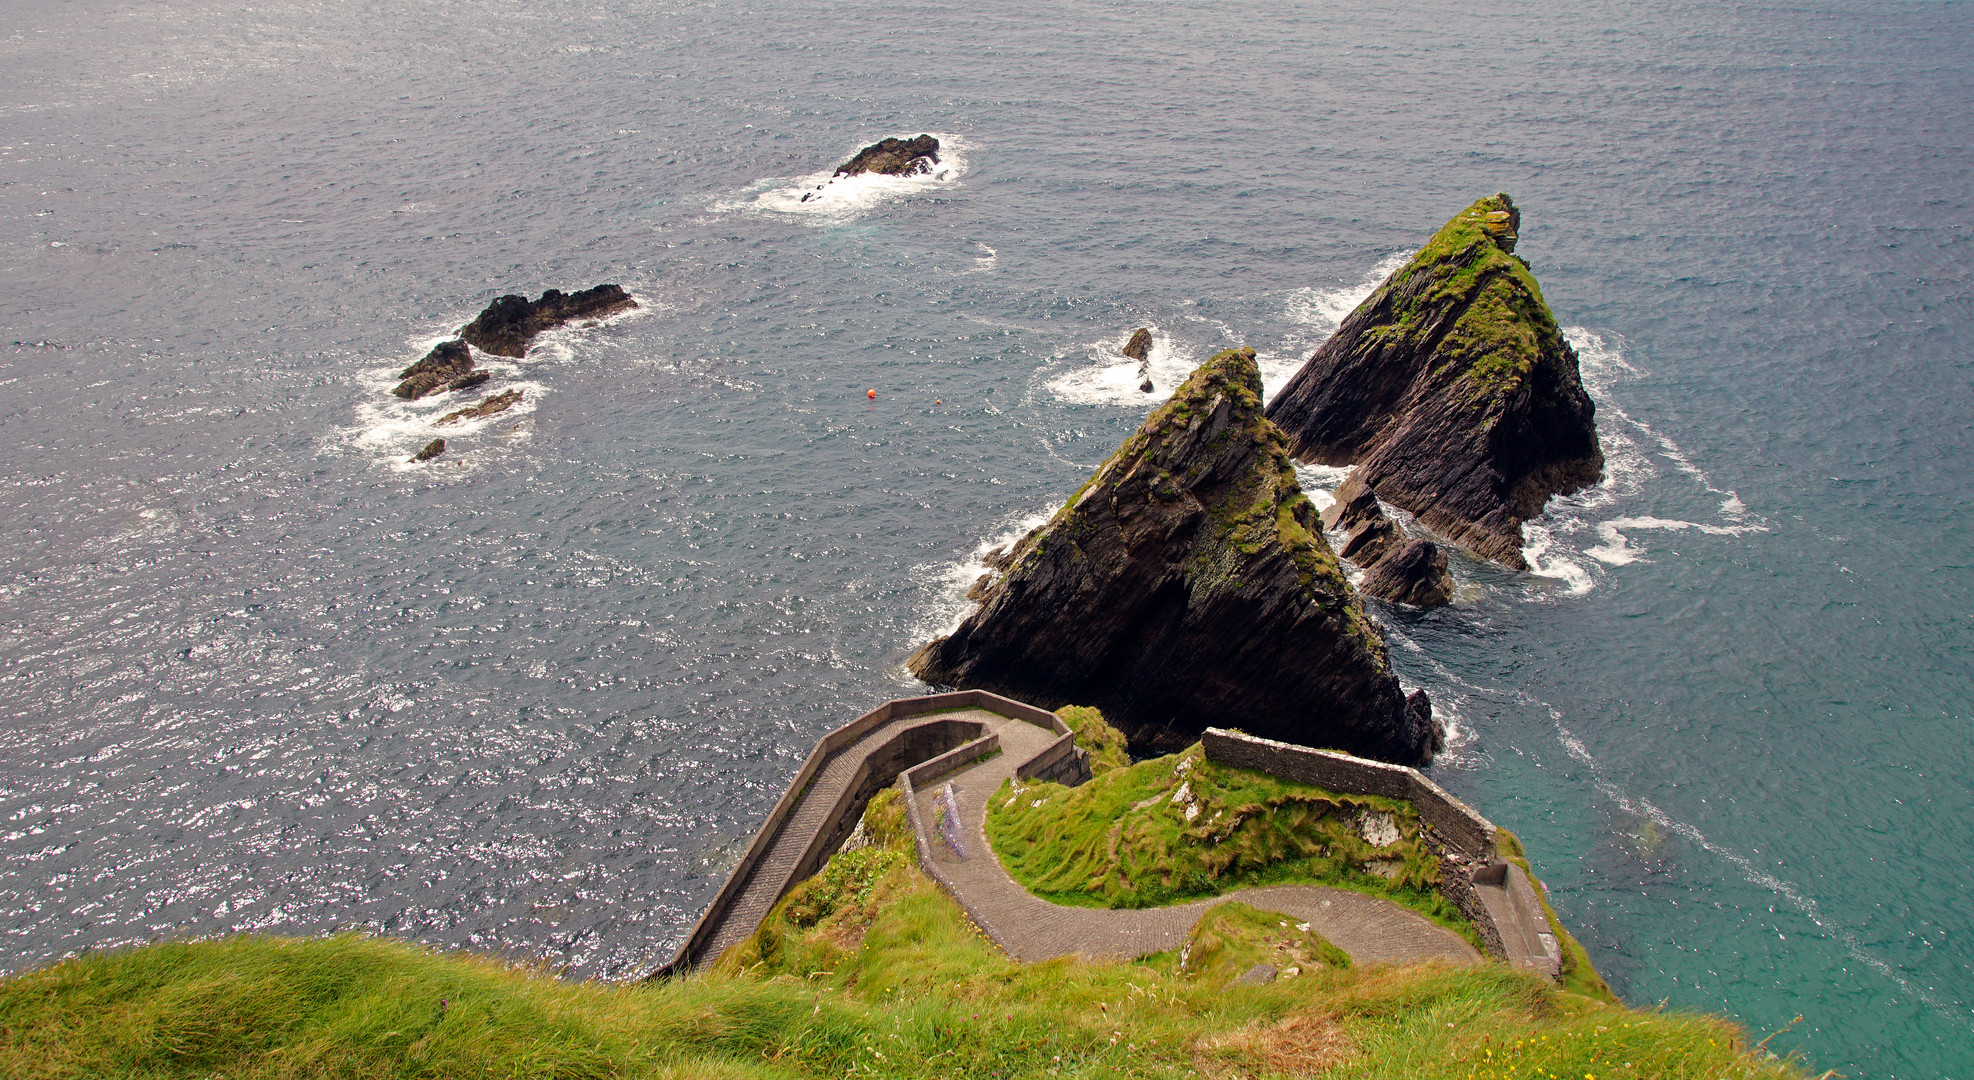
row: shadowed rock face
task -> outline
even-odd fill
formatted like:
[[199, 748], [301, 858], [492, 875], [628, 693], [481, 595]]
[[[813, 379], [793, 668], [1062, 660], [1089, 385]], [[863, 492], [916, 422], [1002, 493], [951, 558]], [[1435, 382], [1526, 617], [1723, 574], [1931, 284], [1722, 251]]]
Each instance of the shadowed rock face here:
[[1198, 369], [1052, 520], [989, 563], [1006, 568], [1002, 578], [980, 588], [981, 606], [952, 635], [929, 642], [908, 661], [912, 672], [928, 682], [989, 689], [1050, 707], [1073, 703], [1097, 706], [1143, 750], [1160, 751], [1186, 745], [1208, 725], [1235, 725], [1252, 734], [1411, 764], [1429, 761], [1440, 737], [1424, 705], [1407, 710], [1378, 631], [1366, 616], [1320, 533], [1314, 509], [1300, 490], [1281, 435], [1262, 415], [1260, 380], [1252, 349], [1221, 352]]
[[507, 295], [498, 298], [459, 333], [465, 341], [487, 353], [514, 358], [524, 357], [529, 344], [537, 334], [577, 319], [600, 319], [638, 305], [618, 284], [606, 284], [571, 294], [549, 289], [538, 300], [531, 302], [521, 295]]
[[905, 175], [930, 172], [932, 164], [938, 162], [939, 140], [928, 134], [923, 134], [914, 139], [906, 140], [887, 138], [862, 150], [850, 160], [837, 168], [834, 175], [847, 176], [870, 172], [888, 175]]
[[1358, 464], [1354, 478], [1434, 532], [1486, 558], [1522, 571], [1522, 522], [1540, 513], [1549, 496], [1578, 490], [1600, 480], [1603, 462], [1594, 429], [1594, 407], [1581, 385], [1577, 357], [1562, 336], [1525, 262], [1513, 255], [1520, 214], [1503, 193], [1480, 200], [1443, 227], [1407, 265], [1396, 271], [1344, 321], [1272, 402], [1267, 415], [1282, 428], [1297, 459], [1333, 465]]
[[1153, 337], [1147, 327], [1136, 329], [1121, 350], [1124, 356], [1142, 362], [1148, 359]]

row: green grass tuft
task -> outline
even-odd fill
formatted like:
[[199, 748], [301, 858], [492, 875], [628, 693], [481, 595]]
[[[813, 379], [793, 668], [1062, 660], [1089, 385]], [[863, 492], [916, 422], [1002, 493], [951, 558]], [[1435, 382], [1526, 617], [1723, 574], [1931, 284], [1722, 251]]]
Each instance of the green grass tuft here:
[[1068, 705], [1056, 710], [1056, 715], [1064, 721], [1074, 734], [1075, 743], [1089, 753], [1089, 764], [1093, 775], [1101, 775], [1112, 770], [1130, 766], [1126, 736], [1118, 729], [1109, 724], [1098, 709], [1085, 706]]

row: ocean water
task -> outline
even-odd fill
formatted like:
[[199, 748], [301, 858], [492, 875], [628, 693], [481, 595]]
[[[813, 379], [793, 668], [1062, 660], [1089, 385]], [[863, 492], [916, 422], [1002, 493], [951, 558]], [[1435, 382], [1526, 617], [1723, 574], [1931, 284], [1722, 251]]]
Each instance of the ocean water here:
[[[21, 0], [0, 26], [0, 970], [159, 937], [351, 927], [548, 961], [578, 978], [629, 978], [669, 955], [816, 737], [884, 699], [921, 691], [901, 661], [962, 614], [975, 554], [1055, 507], [1193, 365], [1224, 346], [1255, 346], [1276, 386], [1381, 276], [1474, 197], [1506, 189], [1524, 209], [1522, 247], [1581, 354], [1611, 469], [1532, 527], [1532, 575], [1456, 560], [1461, 602], [1429, 614], [1378, 608], [1404, 682], [1429, 689], [1456, 738], [1433, 775], [1525, 840], [1559, 910], [1628, 1001], [1730, 1015], [1775, 1047], [1851, 1077], [1974, 1077], [1974, 905], [1969, 902], [1971, 625], [1974, 43], [1964, 3], [1226, 4], [344, 4]], [[390, 376], [502, 293], [622, 282], [644, 305], [627, 318], [553, 334], [491, 385], [525, 389], [522, 406], [455, 433], [443, 459], [408, 466], [446, 405], [389, 398]], [[827, 170], [873, 139], [924, 132], [948, 143], [941, 176], [828, 183]], [[1115, 349], [1136, 325], [1154, 329], [1154, 399]]]

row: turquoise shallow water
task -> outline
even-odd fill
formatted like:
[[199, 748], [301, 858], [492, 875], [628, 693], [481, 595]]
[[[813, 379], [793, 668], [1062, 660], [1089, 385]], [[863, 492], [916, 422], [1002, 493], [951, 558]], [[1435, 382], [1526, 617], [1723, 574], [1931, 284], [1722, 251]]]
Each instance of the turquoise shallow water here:
[[[1525, 209], [1522, 248], [1583, 355], [1612, 469], [1606, 485], [1556, 505], [1537, 535], [1542, 574], [1517, 577], [1462, 563], [1463, 602], [1430, 615], [1381, 610], [1406, 684], [1427, 687], [1457, 730], [1437, 777], [1525, 839], [1564, 916], [1629, 1001], [1724, 1012], [1763, 1032], [1806, 1017], [1773, 1044], [1855, 1077], [1974, 1075], [1974, 925], [1968, 897], [1970, 622], [1970, 45], [1965, 5], [994, 5], [25, 4], [0, 31], [0, 460], [0, 965], [15, 970], [85, 946], [252, 928], [308, 933], [342, 925], [554, 959], [578, 976], [625, 977], [671, 951], [815, 737], [884, 698], [918, 691], [901, 660], [960, 613], [972, 552], [1056, 505], [1148, 408], [1107, 352], [1137, 324], [1155, 327], [1161, 388], [1221, 346], [1255, 345], [1278, 383], [1386, 268], [1477, 195], [1508, 189]], [[646, 303], [636, 317], [554, 338], [502, 381], [528, 391], [522, 408], [459, 436], [438, 468], [401, 468], [434, 416], [387, 398], [388, 377], [498, 293], [621, 281]], [[808, 178], [876, 137], [924, 131], [958, 149], [948, 178], [795, 203]]]

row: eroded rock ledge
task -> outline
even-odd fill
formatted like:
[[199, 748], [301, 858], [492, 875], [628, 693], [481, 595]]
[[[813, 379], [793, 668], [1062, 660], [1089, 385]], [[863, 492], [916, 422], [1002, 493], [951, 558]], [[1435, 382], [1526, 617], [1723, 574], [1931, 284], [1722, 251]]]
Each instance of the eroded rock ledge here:
[[1441, 740], [1422, 694], [1409, 706], [1392, 672], [1384, 641], [1348, 584], [1297, 481], [1282, 435], [1262, 414], [1262, 388], [1252, 349], [1222, 351], [1198, 369], [1046, 524], [991, 561], [1006, 573], [977, 587], [981, 605], [952, 635], [929, 642], [908, 661], [913, 674], [929, 682], [994, 691], [1051, 707], [1073, 702], [1098, 706], [1144, 750], [1166, 751], [1187, 745], [1208, 726], [1234, 723], [1253, 734], [1408, 764], [1430, 761]]
[[1387, 502], [1411, 512], [1422, 526], [1484, 557], [1524, 571], [1522, 522], [1540, 513], [1549, 497], [1581, 489], [1600, 480], [1603, 462], [1594, 427], [1594, 406], [1581, 384], [1577, 357], [1561, 333], [1525, 261], [1514, 254], [1520, 215], [1507, 194], [1482, 198], [1438, 231], [1415, 257], [1385, 280], [1312, 356], [1269, 406], [1268, 416], [1281, 427], [1296, 458], [1331, 465], [1358, 464], [1354, 478]]

